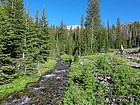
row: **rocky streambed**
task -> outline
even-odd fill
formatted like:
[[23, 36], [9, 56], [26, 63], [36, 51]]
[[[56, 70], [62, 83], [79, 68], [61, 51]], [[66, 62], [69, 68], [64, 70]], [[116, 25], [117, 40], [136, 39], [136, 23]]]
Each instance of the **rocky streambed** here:
[[57, 58], [57, 63], [55, 69], [49, 72], [45, 75], [40, 77], [39, 81], [36, 83], [34, 83], [28, 84], [24, 90], [19, 92], [16, 92], [12, 94], [7, 97], [1, 102], [0, 101], [0, 105], [58, 105], [61, 103], [59, 102], [62, 96], [66, 89], [66, 83], [68, 79], [68, 74], [70, 65], [60, 60], [60, 58]]

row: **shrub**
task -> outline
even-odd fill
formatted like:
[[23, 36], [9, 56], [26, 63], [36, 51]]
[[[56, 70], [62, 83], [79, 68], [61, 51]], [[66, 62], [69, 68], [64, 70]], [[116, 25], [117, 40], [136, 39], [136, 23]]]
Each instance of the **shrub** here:
[[139, 80], [139, 69], [135, 69], [130, 67], [123, 59], [117, 56], [113, 56], [105, 54], [101, 54], [97, 55], [82, 57], [78, 60], [81, 62], [77, 62], [71, 66], [71, 70], [69, 74], [70, 80], [69, 78], [67, 90], [62, 100], [62, 104], [65, 105], [104, 105], [113, 104], [115, 103], [127, 105], [127, 104], [136, 105], [140, 102], [140, 94], [139, 87], [140, 89]]
[[74, 57], [72, 55], [64, 54], [60, 56], [61, 59], [65, 62], [66, 62], [70, 63], [74, 61]]

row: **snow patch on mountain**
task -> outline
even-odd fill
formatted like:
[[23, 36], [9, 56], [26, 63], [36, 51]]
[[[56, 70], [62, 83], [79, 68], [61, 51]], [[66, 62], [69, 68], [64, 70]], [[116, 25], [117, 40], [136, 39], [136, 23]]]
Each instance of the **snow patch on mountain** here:
[[79, 25], [70, 25], [65, 27], [69, 30], [72, 29], [72, 30], [77, 28], [77, 27], [81, 28], [81, 26]]

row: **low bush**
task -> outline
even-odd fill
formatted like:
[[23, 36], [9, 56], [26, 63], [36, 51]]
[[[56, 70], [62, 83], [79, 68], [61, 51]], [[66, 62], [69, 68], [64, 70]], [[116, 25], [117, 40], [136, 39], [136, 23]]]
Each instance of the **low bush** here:
[[117, 56], [113, 56], [106, 54], [98, 54], [100, 55], [95, 55], [91, 56], [81, 57], [78, 62], [72, 65], [71, 68], [69, 75], [70, 79], [69, 78], [67, 90], [64, 95], [64, 97], [62, 100], [62, 104], [65, 105], [103, 105], [114, 104], [118, 104], [129, 105], [127, 104], [138, 105], [139, 102], [140, 104], [140, 94], [139, 87], [140, 89], [139, 76], [139, 69], [135, 69], [128, 66], [126, 62], [121, 58]]
[[70, 63], [74, 61], [74, 57], [72, 55], [64, 54], [60, 56], [61, 59], [65, 62], [66, 62]]

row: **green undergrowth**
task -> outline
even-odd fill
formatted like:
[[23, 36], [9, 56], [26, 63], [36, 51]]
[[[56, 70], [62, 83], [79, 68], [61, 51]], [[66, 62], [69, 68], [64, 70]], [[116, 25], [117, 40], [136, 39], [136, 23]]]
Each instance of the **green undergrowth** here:
[[73, 62], [74, 61], [74, 57], [72, 55], [64, 54], [60, 56], [61, 59], [66, 62]]
[[140, 78], [140, 74], [139, 69], [135, 69], [130, 67], [125, 60], [118, 56], [116, 56], [109, 54], [95, 54], [97, 55], [87, 56], [81, 57], [78, 62], [72, 65], [70, 70], [68, 84], [67, 91], [66, 91], [62, 100], [62, 104], [65, 105], [106, 105], [110, 104], [137, 105], [140, 103], [140, 81], [139, 83]]
[[[19, 91], [24, 89], [27, 84], [31, 82], [35, 82], [39, 80], [38, 79], [41, 77], [38, 75], [33, 75], [31, 76], [21, 76], [10, 83], [9, 84], [1, 85], [0, 88], [0, 100], [1, 100], [6, 96], [16, 91]], [[43, 75], [47, 72], [55, 67], [56, 61], [52, 60], [49, 61], [44, 64], [40, 64], [40, 74]]]

